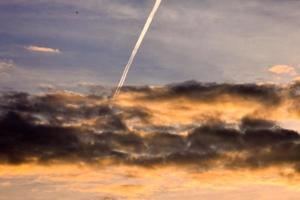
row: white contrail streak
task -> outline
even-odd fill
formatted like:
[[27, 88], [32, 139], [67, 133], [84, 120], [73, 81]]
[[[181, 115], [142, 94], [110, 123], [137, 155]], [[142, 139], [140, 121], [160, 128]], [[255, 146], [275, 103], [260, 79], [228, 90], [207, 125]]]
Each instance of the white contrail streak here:
[[113, 98], [115, 98], [120, 93], [120, 89], [121, 89], [125, 81], [129, 70], [139, 49], [149, 28], [158, 9], [161, 3], [161, 0], [156, 0], [155, 4], [147, 20], [139, 38], [136, 44], [128, 61], [127, 65], [126, 65], [121, 78], [114, 94]]

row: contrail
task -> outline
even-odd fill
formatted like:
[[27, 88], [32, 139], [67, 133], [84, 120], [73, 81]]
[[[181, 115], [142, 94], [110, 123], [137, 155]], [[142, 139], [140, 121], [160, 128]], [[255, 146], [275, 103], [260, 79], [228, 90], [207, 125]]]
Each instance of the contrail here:
[[134, 48], [128, 61], [127, 65], [126, 65], [121, 78], [114, 94], [113, 98], [117, 97], [120, 92], [121, 87], [122, 88], [126, 78], [129, 70], [139, 49], [149, 28], [158, 9], [161, 3], [161, 0], [156, 0], [155, 4], [147, 20], [139, 38]]

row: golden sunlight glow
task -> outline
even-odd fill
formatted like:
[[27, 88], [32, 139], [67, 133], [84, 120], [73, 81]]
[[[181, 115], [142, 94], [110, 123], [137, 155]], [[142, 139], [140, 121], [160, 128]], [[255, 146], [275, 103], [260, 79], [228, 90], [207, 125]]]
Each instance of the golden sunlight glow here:
[[[142, 98], [141, 94], [137, 94], [133, 92], [121, 93], [119, 97], [115, 102], [116, 105], [126, 107], [139, 107], [144, 108], [152, 114], [151, 124], [168, 126], [168, 125], [200, 123], [204, 123], [208, 120], [217, 119], [229, 123], [235, 123], [240, 121], [243, 117], [248, 116], [276, 121], [285, 126], [287, 121], [292, 121], [296, 122], [300, 117], [300, 113], [298, 109], [293, 108], [294, 102], [288, 99], [280, 103], [280, 106], [267, 107], [261, 103], [250, 99], [246, 99], [225, 95], [218, 97], [218, 99], [214, 101], [204, 102], [195, 101], [181, 97], [179, 98], [164, 100], [161, 99], [157, 100], [150, 100]], [[293, 127], [296, 127], [296, 130], [300, 130], [300, 124], [294, 123]]]
[[[188, 194], [190, 199], [196, 199], [200, 197], [199, 195], [205, 194], [209, 197], [217, 197], [222, 200], [224, 194], [231, 196], [230, 193], [243, 192], [250, 190], [255, 190], [259, 193], [267, 192], [263, 197], [258, 199], [272, 199], [270, 195], [278, 190], [281, 191], [289, 191], [289, 196], [294, 197], [300, 194], [300, 176], [287, 166], [282, 168], [271, 168], [256, 170], [226, 170], [221, 168], [208, 171], [200, 171], [196, 168], [179, 168], [175, 166], [152, 168], [146, 168], [122, 166], [99, 167], [83, 165], [71, 165], [59, 164], [51, 166], [34, 165], [4, 166], [0, 166], [0, 175], [7, 180], [2, 186], [1, 190], [17, 187], [10, 180], [23, 180], [33, 179], [41, 184], [60, 185], [61, 190], [68, 191], [74, 195], [84, 193], [87, 197], [95, 194], [119, 198], [134, 199], [160, 199], [169, 198], [174, 195], [174, 199], [179, 199]], [[281, 193], [278, 198], [283, 197]]]

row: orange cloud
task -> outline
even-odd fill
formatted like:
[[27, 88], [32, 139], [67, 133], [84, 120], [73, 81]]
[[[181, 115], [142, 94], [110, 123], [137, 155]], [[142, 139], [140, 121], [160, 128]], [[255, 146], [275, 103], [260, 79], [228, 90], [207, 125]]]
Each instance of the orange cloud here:
[[297, 72], [296, 72], [294, 67], [286, 65], [275, 65], [271, 67], [268, 70], [269, 72], [280, 75], [282, 74], [286, 74], [294, 76], [295, 75], [297, 75]]
[[298, 82], [299, 80], [300, 82], [300, 76], [296, 76], [293, 80]]
[[45, 53], [59, 53], [62, 52], [58, 49], [51, 48], [47, 47], [37, 46], [31, 46], [33, 45], [24, 47], [26, 50], [34, 52]]
[[[128, 199], [132, 200], [145, 199], [189, 199], [193, 200], [200, 199], [239, 199], [246, 197], [265, 200], [296, 199], [300, 196], [300, 166], [298, 161], [300, 136], [295, 132], [280, 128], [273, 120], [295, 128], [299, 125], [300, 113], [299, 94], [300, 84], [296, 83], [287, 86], [265, 85], [248, 85], [208, 84], [193, 83], [159, 88], [150, 88], [125, 87], [121, 94], [113, 101], [101, 96], [88, 95], [67, 91], [55, 91], [48, 93], [33, 95], [22, 93], [10, 93], [0, 96], [0, 104], [11, 112], [0, 116], [0, 137], [2, 143], [0, 155], [0, 195], [6, 199], [32, 199], [36, 197], [54, 199], [61, 197], [67, 200], [92, 199]], [[217, 120], [224, 121], [224, 124], [216, 124]]]
[[[249, 169], [245, 170], [228, 170], [219, 168], [209, 171], [200, 171], [195, 168], [180, 168], [172, 166], [152, 168], [141, 168], [130, 166], [125, 166], [93, 167], [85, 165], [78, 166], [74, 165], [61, 165], [51, 166], [28, 165], [10, 166], [0, 166], [0, 175], [6, 181], [0, 184], [0, 193], [7, 199], [12, 199], [25, 193], [18, 187], [20, 184], [28, 186], [25, 189], [32, 191], [25, 196], [33, 198], [36, 194], [42, 197], [51, 196], [53, 200], [62, 195], [66, 199], [102, 199], [106, 196], [104, 199], [129, 199], [133, 200], [142, 199], [202, 199], [199, 197], [205, 195], [205, 199], [241, 199], [241, 194], [245, 194], [254, 193], [253, 199], [297, 199], [300, 193], [299, 189], [300, 183], [299, 174], [287, 166], [281, 168], [273, 167], [265, 169], [253, 170]], [[27, 184], [30, 182], [36, 182], [42, 185], [38, 190], [30, 190], [38, 187], [34, 184]], [[82, 194], [85, 198], [76, 198]]]
[[[4, 113], [0, 121], [0, 129], [15, 139], [5, 140], [6, 144], [2, 163], [16, 164], [38, 162], [44, 164], [51, 164], [55, 161], [79, 162], [87, 162], [100, 165], [109, 160], [113, 165], [121, 163], [149, 167], [165, 164], [172, 165], [196, 165], [206, 159], [205, 163], [208, 168], [216, 166], [221, 159], [215, 155], [220, 155], [224, 165], [240, 168], [249, 167], [266, 167], [270, 165], [280, 165], [292, 162], [298, 170], [298, 164], [293, 159], [294, 153], [299, 146], [300, 137], [297, 132], [284, 129], [289, 128], [300, 131], [300, 108], [298, 90], [299, 85], [295, 83], [287, 86], [242, 84], [217, 84], [183, 83], [178, 85], [161, 88], [150, 88], [126, 87], [114, 102], [100, 96], [92, 96], [66, 91], [56, 91], [49, 93], [36, 95], [12, 93], [7, 94], [0, 98], [1, 102], [10, 113]], [[284, 141], [288, 147], [285, 155], [281, 155], [280, 144]], [[249, 153], [232, 157], [226, 154], [233, 151]], [[25, 124], [22, 130], [15, 128], [16, 124]], [[260, 149], [260, 154], [251, 151], [254, 146]], [[19, 139], [20, 131], [27, 139]], [[265, 151], [268, 146], [272, 146], [272, 151]], [[52, 156], [47, 155], [50, 147]], [[255, 157], [256, 162], [248, 162]], [[264, 134], [264, 141], [259, 135]]]

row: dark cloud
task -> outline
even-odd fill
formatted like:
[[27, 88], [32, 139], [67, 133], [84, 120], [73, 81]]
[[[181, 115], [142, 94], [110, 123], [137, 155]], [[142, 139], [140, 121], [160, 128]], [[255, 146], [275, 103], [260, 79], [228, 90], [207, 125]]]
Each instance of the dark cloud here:
[[[38, 95], [11, 92], [3, 94], [0, 99], [0, 163], [18, 164], [29, 162], [49, 163], [59, 161], [76, 163], [81, 162], [97, 164], [106, 159], [110, 159], [112, 162], [149, 167], [157, 165], [173, 164], [178, 165], [196, 165], [200, 167], [207, 168], [216, 166], [215, 161], [222, 160], [224, 165], [231, 168], [240, 167], [263, 167], [272, 165], [291, 164], [298, 168], [300, 161], [300, 137], [297, 132], [281, 128], [276, 122], [251, 116], [245, 116], [237, 124], [227, 123], [217, 118], [206, 119], [201, 123], [188, 125], [160, 126], [152, 124], [153, 113], [140, 105], [136, 107], [126, 107], [111, 103], [87, 96], [66, 92]], [[218, 98], [224, 94], [236, 95], [242, 98], [248, 98], [268, 102], [261, 105], [276, 105], [284, 98], [288, 98], [282, 94], [290, 94], [291, 86], [284, 93], [282, 88], [275, 86], [212, 84], [202, 84], [194, 82], [190, 82], [157, 89], [153, 88], [147, 88], [137, 89], [127, 88], [127, 92], [141, 92], [146, 94], [146, 98], [169, 98], [184, 97], [198, 100]], [[132, 128], [137, 119], [140, 124], [138, 128]], [[176, 132], [180, 127], [186, 134]]]
[[251, 129], [269, 129], [274, 128], [278, 125], [272, 121], [270, 121], [262, 119], [257, 119], [249, 117], [245, 117], [241, 120], [240, 129], [246, 131], [244, 130]]
[[295, 132], [279, 128], [273, 129], [248, 129], [244, 132], [238, 129], [228, 128], [224, 125], [204, 125], [194, 130], [186, 136], [177, 135], [166, 133], [154, 133], [150, 135], [142, 136], [136, 133], [125, 131], [121, 133], [111, 132], [106, 132], [99, 134], [82, 129], [68, 128], [46, 125], [41, 125], [35, 124], [37, 120], [33, 117], [26, 115], [21, 115], [14, 112], [9, 112], [2, 117], [0, 123], [1, 132], [0, 137], [0, 162], [14, 164], [37, 161], [43, 163], [48, 163], [53, 161], [76, 162], [86, 162], [95, 164], [105, 158], [110, 158], [112, 161], [143, 166], [149, 166], [165, 164], [174, 164], [183, 165], [198, 164], [201, 166], [207, 166], [211, 161], [221, 158], [226, 158], [226, 153], [233, 153], [241, 151], [248, 152], [246, 157], [236, 158], [235, 163], [230, 160], [224, 163], [232, 167], [243, 166], [243, 165], [252, 167], [258, 165], [278, 164], [291, 163], [297, 164], [300, 158], [299, 151], [299, 135]]
[[45, 126], [33, 125], [32, 119], [27, 116], [22, 116], [14, 112], [9, 112], [2, 117], [0, 122], [1, 132], [0, 142], [1, 144], [1, 162], [15, 163], [16, 164], [28, 161], [31, 159], [38, 158], [42, 160], [53, 157], [62, 157], [68, 153], [74, 152], [78, 152], [78, 140], [73, 133], [71, 129], [67, 129], [58, 127], [50, 126]]
[[187, 138], [189, 143], [189, 148], [195, 150], [205, 150], [214, 151], [235, 150], [241, 149], [241, 148], [243, 144], [243, 136], [240, 131], [232, 128], [227, 128], [222, 124], [216, 124], [214, 125], [204, 125], [198, 128], [197, 128], [190, 133]]
[[36, 119], [33, 118], [26, 115], [21, 115], [14, 112], [9, 112], [1, 118], [0, 123], [1, 132], [0, 135], [0, 161], [3, 163], [17, 164], [25, 162], [31, 162], [35, 160], [42, 162], [49, 162], [57, 160], [70, 161], [96, 162], [97, 159], [109, 156], [115, 157], [119, 146], [122, 150], [129, 149], [138, 149], [140, 143], [142, 143], [137, 135], [131, 134], [126, 134], [104, 133], [100, 135], [90, 133], [85, 130], [47, 125], [39, 125], [34, 123]]
[[123, 92], [138, 92], [147, 93], [152, 91], [151, 87], [147, 86], [124, 86], [122, 89]]
[[299, 139], [299, 135], [297, 132], [289, 130], [278, 128], [274, 129], [263, 129], [249, 130], [245, 131], [245, 135], [244, 136], [246, 142], [247, 140], [247, 144], [257, 147], [258, 146], [273, 145], [279, 143], [290, 141], [293, 141]]
[[[202, 101], [206, 102], [219, 100], [222, 96], [227, 95], [237, 98], [241, 98], [241, 99], [257, 101], [264, 104], [273, 105], [278, 105], [282, 100], [282, 88], [275, 85], [268, 85], [246, 84], [230, 84], [206, 83], [202, 83], [195, 81], [188, 81], [183, 83], [173, 84], [169, 85], [163, 88], [156, 89], [146, 88], [142, 88], [137, 91], [147, 94], [144, 98], [153, 99], [164, 99], [166, 100], [174, 98], [182, 97], [197, 101]], [[136, 91], [131, 88], [127, 88], [122, 91]]]

